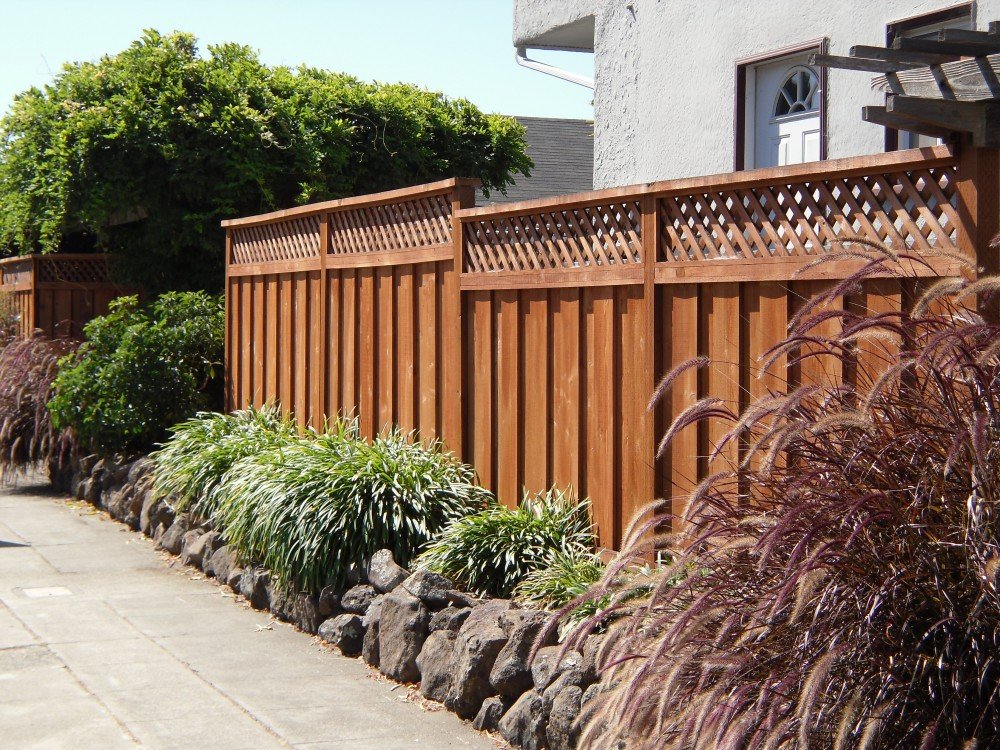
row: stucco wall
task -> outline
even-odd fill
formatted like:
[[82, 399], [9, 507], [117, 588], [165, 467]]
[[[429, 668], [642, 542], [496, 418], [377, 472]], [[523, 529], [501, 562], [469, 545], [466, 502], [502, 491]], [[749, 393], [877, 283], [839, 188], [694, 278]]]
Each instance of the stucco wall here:
[[[854, 0], [838, 3], [815, 0], [630, 0], [592, 0], [591, 9], [595, 16], [595, 188], [729, 171], [733, 169], [735, 61], [826, 37], [832, 54], [846, 55], [854, 44], [883, 45], [887, 23], [955, 5], [949, 0]], [[868, 73], [830, 70], [827, 91], [828, 156], [832, 158], [881, 152], [884, 146], [884, 129], [861, 121], [861, 106], [882, 103], [882, 96], [871, 91]], [[516, 0], [514, 21], [522, 42], [541, 32], [564, 1]], [[986, 29], [990, 20], [1000, 20], [1000, 0], [979, 0], [973, 13], [977, 28]]]
[[514, 11], [513, 42], [515, 46], [536, 39], [552, 29], [572, 23], [595, 13], [607, 0], [514, 0]]

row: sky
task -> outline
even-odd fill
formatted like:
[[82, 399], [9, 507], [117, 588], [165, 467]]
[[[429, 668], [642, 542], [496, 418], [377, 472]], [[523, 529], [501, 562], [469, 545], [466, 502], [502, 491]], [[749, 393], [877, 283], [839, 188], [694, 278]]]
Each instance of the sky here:
[[[410, 82], [452, 97], [466, 97], [485, 111], [505, 114], [593, 119], [591, 90], [516, 65], [512, 40], [512, 0], [159, 0], [4, 0], [4, 17], [0, 33], [0, 108], [6, 112], [15, 93], [49, 82], [64, 62], [92, 60], [125, 48], [148, 27], [164, 32], [177, 30], [195, 33], [202, 51], [210, 44], [231, 41], [257, 48], [264, 63], [295, 66], [299, 64], [345, 72], [365, 80]], [[592, 56], [585, 53], [532, 52], [530, 56], [592, 77]]]

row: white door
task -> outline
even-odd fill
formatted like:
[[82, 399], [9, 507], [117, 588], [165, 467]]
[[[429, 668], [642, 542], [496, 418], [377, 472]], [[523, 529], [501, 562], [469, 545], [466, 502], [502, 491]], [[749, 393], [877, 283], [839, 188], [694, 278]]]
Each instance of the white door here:
[[755, 70], [754, 121], [754, 167], [782, 166], [820, 160], [820, 118], [819, 105], [822, 94], [817, 73], [806, 64], [808, 55], [788, 57], [757, 66]]

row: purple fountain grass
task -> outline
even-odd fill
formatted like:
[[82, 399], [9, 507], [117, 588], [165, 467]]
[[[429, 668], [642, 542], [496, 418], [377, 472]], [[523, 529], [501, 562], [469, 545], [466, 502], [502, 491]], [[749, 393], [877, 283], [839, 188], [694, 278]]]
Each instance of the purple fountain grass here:
[[[895, 265], [902, 276], [923, 261], [864, 245], [848, 251], [865, 268], [805, 306], [770, 357], [828, 356], [855, 370], [854, 385], [831, 388], [804, 385], [766, 396], [739, 415], [706, 398], [679, 415], [664, 441], [704, 420], [726, 419], [732, 425], [726, 440], [741, 444], [742, 462], [707, 478], [689, 495], [682, 538], [672, 538], [674, 562], [639, 581], [623, 572], [645, 562], [665, 538], [654, 533], [668, 521], [669, 502], [650, 510], [633, 525], [627, 547], [586, 598], [610, 597], [611, 606], [576, 629], [567, 649], [598, 625], [609, 629], [601, 655], [608, 693], [585, 707], [584, 747], [627, 747], [631, 750], [832, 749], [988, 748], [1000, 746], [1000, 557], [997, 536], [1000, 481], [1000, 326], [977, 315], [973, 304], [1000, 289], [997, 279], [947, 280], [931, 285], [909, 313], [822, 312], [823, 303], [858, 290], [865, 280]], [[819, 325], [834, 318], [841, 322], [836, 336], [819, 335]], [[656, 397], [667, 393], [675, 376], [667, 376]], [[858, 357], [861, 343], [877, 355]], [[702, 359], [681, 367], [706, 365]]]

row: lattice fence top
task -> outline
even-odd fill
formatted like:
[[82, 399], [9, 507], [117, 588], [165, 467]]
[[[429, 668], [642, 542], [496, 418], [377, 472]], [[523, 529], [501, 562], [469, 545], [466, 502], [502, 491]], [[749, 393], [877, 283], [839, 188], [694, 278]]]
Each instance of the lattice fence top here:
[[234, 227], [232, 231], [232, 263], [245, 264], [295, 260], [318, 257], [320, 248], [320, 217], [316, 213], [265, 224]]
[[464, 222], [465, 272], [520, 271], [632, 266], [642, 263], [641, 228], [642, 223], [640, 205], [637, 199], [561, 209], [557, 207], [532, 213], [495, 218], [486, 217]]
[[673, 195], [660, 199], [659, 221], [660, 231], [659, 262], [678, 263], [706, 260], [792, 257], [822, 254], [843, 239], [861, 237], [897, 250], [921, 252], [955, 248], [958, 223], [954, 165], [847, 177], [831, 176], [745, 188], [713, 190], [686, 195]]
[[330, 237], [329, 252], [333, 254], [368, 253], [426, 247], [450, 243], [452, 239], [450, 198], [446, 195], [431, 195], [411, 200], [357, 207], [333, 212], [329, 216]]
[[7, 262], [0, 266], [0, 285], [5, 286], [12, 286], [30, 283], [32, 274], [32, 263], [31, 259], [18, 260], [20, 261]]
[[104, 283], [109, 281], [107, 258], [101, 256], [90, 258], [75, 258], [43, 257], [38, 259], [38, 276], [37, 281], [41, 283], [56, 283], [61, 282], [87, 284], [85, 283]]

